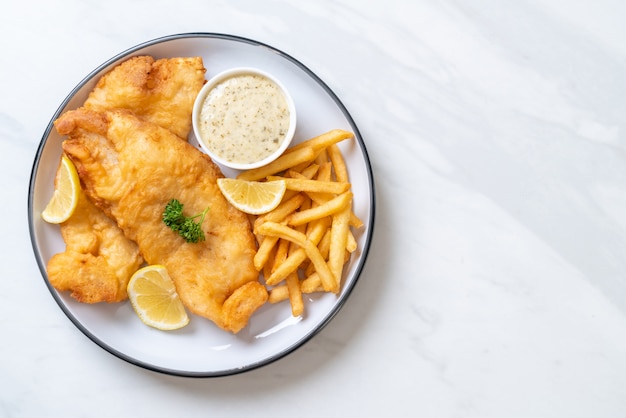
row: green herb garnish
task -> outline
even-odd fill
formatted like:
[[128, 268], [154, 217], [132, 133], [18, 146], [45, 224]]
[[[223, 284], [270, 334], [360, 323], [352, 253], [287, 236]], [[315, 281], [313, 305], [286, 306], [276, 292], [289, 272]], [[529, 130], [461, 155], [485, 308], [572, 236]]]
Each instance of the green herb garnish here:
[[[208, 206], [202, 213], [189, 217], [183, 215], [183, 205], [176, 199], [171, 199], [166, 206], [162, 216], [163, 222], [174, 231], [178, 233], [182, 237], [189, 243], [197, 243], [205, 240], [204, 232], [201, 230], [201, 225], [209, 208]], [[193, 219], [200, 217], [199, 223]]]

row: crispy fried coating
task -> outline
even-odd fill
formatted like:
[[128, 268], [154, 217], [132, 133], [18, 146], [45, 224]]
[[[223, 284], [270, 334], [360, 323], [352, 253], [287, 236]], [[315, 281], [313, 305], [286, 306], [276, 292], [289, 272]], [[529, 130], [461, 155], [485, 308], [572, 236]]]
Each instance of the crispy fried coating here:
[[[63, 149], [76, 166], [87, 194], [96, 205], [115, 220], [127, 237], [137, 243], [142, 254], [149, 264], [161, 264], [166, 267], [184, 304], [190, 311], [211, 320], [221, 328], [236, 333], [246, 326], [250, 317], [267, 299], [267, 290], [258, 280], [258, 274], [253, 264], [256, 245], [247, 216], [229, 205], [219, 190], [215, 180], [223, 175], [218, 167], [204, 154], [166, 129], [140, 119], [131, 113], [119, 110], [100, 113], [82, 109], [65, 113], [56, 124], [58, 132], [69, 137], [63, 144]], [[207, 240], [197, 243], [188, 243], [163, 223], [161, 215], [170, 199], [177, 199], [183, 204], [186, 216], [201, 213], [208, 205], [209, 211], [202, 225]]]
[[[69, 290], [74, 298], [81, 302], [89, 303], [122, 301], [127, 298], [126, 287], [130, 278], [143, 261], [136, 244], [125, 236], [117, 224], [86, 198], [82, 196], [75, 211], [69, 220], [60, 225], [61, 233], [66, 245], [65, 251], [55, 255], [49, 260], [47, 268], [50, 283], [59, 291]], [[196, 96], [204, 83], [205, 71], [201, 57], [161, 59], [157, 60], [148, 56], [140, 56], [129, 59], [114, 68], [100, 79], [84, 104], [88, 108], [102, 111], [117, 108], [129, 109], [145, 119], [169, 129], [181, 138], [186, 138], [191, 128], [191, 111]], [[90, 131], [102, 131], [107, 125], [98, 119], [85, 119], [80, 121], [72, 120], [75, 126], [63, 126], [62, 130], [82, 129], [88, 136]], [[90, 123], [100, 123], [100, 126], [84, 127]], [[95, 142], [103, 139], [98, 136], [91, 134]]]
[[191, 129], [191, 114], [195, 99], [204, 82], [205, 69], [201, 57], [184, 57], [155, 60], [152, 56], [136, 56], [123, 62], [102, 77], [88, 97], [83, 106], [87, 109], [99, 111], [115, 109], [127, 109], [146, 120], [168, 129], [180, 137], [186, 139]]
[[127, 281], [143, 262], [137, 245], [126, 238], [117, 224], [96, 207], [81, 192], [76, 210], [70, 220], [61, 225], [61, 232], [66, 245], [66, 250], [53, 256], [49, 261], [47, 267], [49, 281], [58, 291], [70, 291], [72, 297], [83, 303], [118, 302], [127, 299]]

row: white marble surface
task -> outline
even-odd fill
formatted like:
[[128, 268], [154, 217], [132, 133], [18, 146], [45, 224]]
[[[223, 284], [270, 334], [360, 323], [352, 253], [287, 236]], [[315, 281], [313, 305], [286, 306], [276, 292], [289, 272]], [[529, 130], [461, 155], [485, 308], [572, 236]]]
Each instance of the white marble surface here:
[[[0, 15], [2, 50], [0, 57], [0, 153], [2, 172], [2, 285], [0, 291], [0, 417], [81, 416], [259, 416], [586, 417], [626, 417], [626, 24], [626, 3], [618, 0], [428, 1], [211, 1], [12, 1]], [[91, 342], [61, 312], [42, 281], [29, 240], [26, 211], [28, 181], [37, 146], [52, 114], [71, 89], [97, 65], [135, 44], [168, 34], [197, 31], [230, 33], [266, 42], [296, 57], [327, 82], [353, 114], [370, 152], [377, 186], [376, 230], [370, 258], [354, 293], [337, 317], [307, 345], [274, 364], [236, 376], [213, 379], [178, 378], [143, 370], [114, 357]]]

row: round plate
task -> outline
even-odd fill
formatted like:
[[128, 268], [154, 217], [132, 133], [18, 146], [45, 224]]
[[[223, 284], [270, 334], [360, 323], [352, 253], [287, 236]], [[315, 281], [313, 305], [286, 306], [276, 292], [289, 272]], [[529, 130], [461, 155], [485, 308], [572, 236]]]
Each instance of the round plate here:
[[[228, 375], [250, 370], [277, 360], [301, 346], [323, 328], [337, 313], [353, 289], [362, 270], [371, 242], [374, 218], [374, 190], [372, 173], [366, 149], [357, 127], [346, 109], [329, 87], [306, 67], [290, 56], [266, 44], [235, 36], [210, 33], [190, 33], [164, 37], [138, 45], [110, 59], [92, 72], [74, 88], [52, 117], [38, 148], [31, 175], [28, 200], [29, 229], [34, 252], [45, 282], [59, 306], [73, 323], [90, 339], [109, 352], [133, 364], [152, 370], [174, 375], [206, 377]], [[80, 107], [101, 76], [126, 59], [139, 55], [150, 55], [156, 58], [183, 56], [202, 56], [208, 78], [228, 68], [250, 66], [272, 73], [284, 83], [293, 96], [299, 117], [294, 144], [337, 127], [354, 132], [356, 138], [339, 143], [348, 167], [354, 195], [354, 211], [366, 224], [355, 232], [359, 247], [345, 268], [340, 294], [305, 294], [305, 316], [292, 318], [289, 303], [267, 304], [254, 314], [247, 327], [236, 335], [225, 332], [206, 319], [192, 315], [190, 324], [181, 330], [166, 332], [147, 327], [139, 319], [128, 302], [112, 304], [81, 304], [72, 299], [67, 292], [59, 293], [47, 282], [46, 265], [51, 256], [65, 249], [58, 225], [45, 224], [40, 215], [53, 192], [53, 180], [61, 153], [62, 139], [53, 128], [53, 121], [66, 111]], [[224, 169], [224, 175], [231, 176], [237, 174]]]

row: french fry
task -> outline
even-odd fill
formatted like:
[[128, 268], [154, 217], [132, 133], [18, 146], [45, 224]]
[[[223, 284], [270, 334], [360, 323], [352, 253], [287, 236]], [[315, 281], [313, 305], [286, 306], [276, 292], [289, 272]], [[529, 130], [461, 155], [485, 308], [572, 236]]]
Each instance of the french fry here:
[[302, 295], [300, 288], [300, 282], [297, 274], [291, 273], [286, 280], [292, 312], [292, 316], [297, 317], [302, 315], [304, 309]]
[[[326, 260], [328, 259], [328, 255], [330, 246], [331, 231], [330, 228], [325, 231], [324, 235], [317, 245], [321, 255]], [[305, 277], [312, 275], [315, 271], [314, 265], [310, 264], [304, 270]], [[329, 224], [330, 226], [330, 221]]]
[[[300, 211], [304, 211], [310, 209], [312, 204], [312, 203], [311, 199], [307, 196], [305, 194], [305, 199], [299, 209]], [[309, 224], [302, 224], [295, 227], [296, 231], [303, 233], [306, 235], [307, 229]], [[291, 241], [288, 254], [291, 254], [299, 248], [299, 246]]]
[[310, 179], [314, 177], [317, 173], [319, 169], [319, 165], [315, 164], [312, 164], [299, 171], [303, 176]]
[[306, 237], [312, 242], [317, 245], [324, 236], [328, 230], [330, 226], [332, 219], [329, 217], [324, 217], [312, 222], [307, 225], [306, 233]]
[[317, 247], [312, 242], [307, 239], [305, 235], [285, 225], [271, 222], [267, 222], [259, 227], [259, 234], [274, 236], [294, 242], [304, 249], [307, 256], [314, 265], [316, 270], [319, 275], [325, 291], [337, 293], [339, 289], [336, 278], [333, 275], [324, 259], [321, 255]]
[[[304, 276], [307, 277], [315, 273], [315, 266], [311, 263], [310, 262], [304, 270]], [[321, 252], [320, 253], [321, 255]]]
[[272, 162], [265, 166], [243, 172], [238, 175], [237, 178], [245, 180], [256, 181], [261, 180], [270, 175], [278, 173], [286, 170], [304, 162], [315, 160], [316, 154], [314, 149], [310, 147], [304, 147], [288, 153], [285, 153]]
[[[328, 148], [328, 156], [332, 163], [335, 173], [335, 179], [339, 182], [348, 182], [349, 180], [347, 168], [346, 164], [340, 149], [335, 143]], [[364, 225], [362, 221], [351, 211], [350, 218], [350, 225], [358, 229]], [[349, 239], [348, 251], [353, 252], [356, 250], [356, 241], [351, 233]]]
[[[299, 150], [303, 148], [310, 148], [316, 150], [320, 150], [326, 148], [331, 145], [342, 141], [346, 139], [354, 137], [354, 134], [351, 132], [339, 129], [335, 129], [313, 138], [307, 140], [295, 145], [286, 151], [286, 153], [291, 153]], [[281, 170], [277, 170], [277, 172]]]
[[[306, 191], [307, 195], [317, 203], [322, 204], [335, 197], [335, 193], [330, 193], [318, 192]], [[319, 170], [317, 173], [317, 178], [314, 180], [321, 181], [331, 181], [331, 174], [332, 166], [330, 163], [326, 163], [321, 166], [318, 166]], [[288, 173], [292, 178], [301, 179], [308, 179], [304, 175], [294, 171], [290, 170]]]
[[288, 224], [295, 226], [301, 225], [328, 216], [333, 215], [343, 210], [347, 206], [348, 206], [352, 198], [352, 192], [346, 192], [318, 206], [312, 207], [312, 208], [291, 214], [287, 219]]
[[349, 221], [351, 209], [351, 205], [346, 205], [343, 210], [333, 215], [331, 230], [330, 247], [328, 257], [328, 266], [334, 277], [338, 278], [338, 282], [341, 279], [345, 256], [349, 227]]
[[348, 174], [346, 165], [340, 150], [337, 144], [332, 144], [334, 145], [329, 146], [327, 152], [329, 158], [332, 163], [335, 173], [335, 177], [336, 181], [341, 182], [348, 182]]
[[317, 205], [322, 205], [328, 202], [338, 196], [335, 194], [329, 193], [309, 192], [305, 192], [313, 202]]
[[263, 267], [267, 262], [271, 255], [276, 243], [277, 243], [278, 239], [277, 237], [264, 237], [260, 244], [256, 254], [253, 259], [254, 265], [257, 271], [262, 271]]
[[288, 190], [292, 190], [308, 192], [315, 192], [341, 194], [351, 188], [351, 183], [340, 183], [332, 181], [322, 181], [300, 178], [291, 178], [271, 175], [266, 177], [268, 181], [280, 180], [284, 180]]
[[[321, 205], [327, 202], [335, 196], [329, 194], [321, 193], [307, 192], [307, 194], [315, 204]], [[364, 223], [351, 211], [349, 222], [350, 226], [358, 229], [364, 226]]]
[[[300, 265], [304, 262], [307, 256], [305, 249], [301, 246], [297, 249], [284, 260], [278, 268], [274, 269], [270, 275], [266, 277], [266, 283], [271, 286], [279, 283], [289, 275], [297, 270]], [[320, 241], [329, 227], [330, 223], [330, 219], [322, 219], [314, 225], [306, 236], [306, 239], [316, 246]]]
[[271, 273], [266, 279], [266, 284], [270, 286], [276, 285], [286, 278], [290, 274], [296, 271], [301, 264], [307, 257], [305, 250], [302, 248], [298, 248], [274, 270]]
[[276, 248], [276, 252], [274, 256], [274, 262], [271, 271], [274, 271], [286, 260], [289, 249], [291, 242], [283, 239], [279, 239]]
[[352, 226], [358, 229], [359, 228], [363, 227], [364, 224], [361, 219], [357, 217], [354, 213], [351, 213], [350, 220], [350, 226]]
[[332, 229], [330, 228], [328, 229], [327, 229], [324, 235], [318, 244], [318, 248], [320, 252], [320, 254], [325, 258], [323, 259], [328, 259], [329, 249], [330, 251], [330, 245], [332, 234]]
[[[316, 180], [321, 181], [332, 181], [332, 167], [333, 167], [331, 162], [327, 162], [323, 164], [320, 164], [317, 175]], [[344, 183], [348, 183], [347, 181]]]
[[319, 274], [315, 272], [305, 278], [301, 283], [301, 293], [308, 294], [318, 292], [322, 292], [325, 290], [321, 284], [321, 280]]
[[268, 302], [273, 304], [281, 302], [285, 300], [289, 299], [289, 290], [287, 285], [280, 285], [270, 289], [269, 293]]
[[[323, 204], [327, 202], [335, 196], [331, 193], [313, 192], [306, 192], [309, 197], [317, 204], [319, 205]], [[364, 226], [364, 224], [360, 218], [351, 211], [350, 218], [350, 226], [354, 227], [358, 229]]]
[[294, 212], [301, 206], [305, 199], [305, 196], [299, 193], [287, 200], [280, 203], [276, 208], [269, 212], [265, 214], [259, 216], [254, 222], [254, 229], [256, 232], [257, 227], [264, 222], [269, 221], [275, 222], [279, 222], [283, 220], [288, 216]]
[[[305, 161], [296, 165], [295, 165], [287, 170], [288, 171], [294, 171], [299, 173], [303, 173], [308, 168], [313, 166], [317, 166], [314, 161], [315, 161], [315, 157], [312, 161]], [[271, 174], [277, 174], [278, 172], [274, 173]]]
[[351, 253], [355, 252], [358, 247], [357, 241], [356, 240], [353, 234], [349, 229], [347, 235], [347, 239], [346, 250], [350, 253]]
[[309, 179], [313, 179], [319, 170], [320, 166], [316, 164], [312, 164], [300, 170], [297, 167], [289, 169], [285, 172], [285, 177], [296, 178]]
[[[273, 268], [276, 250], [276, 245], [274, 245], [269, 252], [269, 254], [265, 263], [262, 267], [263, 278], [268, 277], [269, 277]], [[272, 238], [276, 238], [276, 242], [278, 241], [277, 236]], [[267, 238], [269, 237], [264, 237]]]
[[326, 148], [322, 148], [317, 155], [315, 159], [315, 162], [319, 165], [321, 165], [328, 162], [329, 161], [328, 156], [328, 152], [327, 154]]

